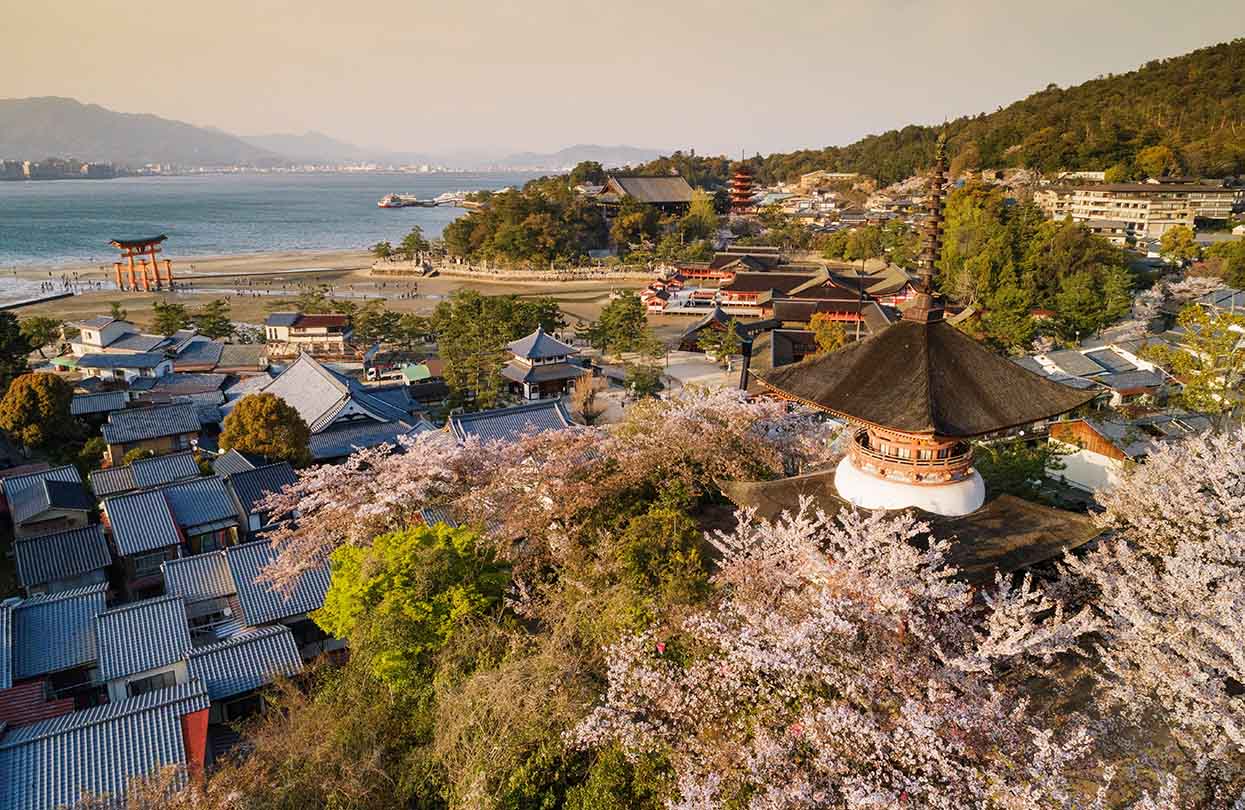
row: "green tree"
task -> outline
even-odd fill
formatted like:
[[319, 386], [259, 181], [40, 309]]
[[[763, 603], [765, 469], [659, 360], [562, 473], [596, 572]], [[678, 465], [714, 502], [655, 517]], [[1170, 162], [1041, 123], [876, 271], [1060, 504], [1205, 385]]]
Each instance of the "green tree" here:
[[601, 163], [594, 161], [581, 161], [571, 171], [568, 178], [568, 184], [572, 187], [584, 184], [601, 185], [606, 182], [607, 175]]
[[121, 463], [122, 466], [128, 466], [138, 460], [153, 458], [158, 454], [155, 451], [148, 448], [136, 447], [126, 452], [123, 457]]
[[1087, 270], [1065, 277], [1056, 298], [1056, 307], [1060, 330], [1068, 338], [1086, 337], [1101, 327], [1105, 320], [1102, 297], [1093, 277]]
[[401, 313], [395, 340], [405, 351], [413, 351], [415, 347], [423, 342], [425, 337], [433, 333], [433, 329], [429, 318], [412, 313]]
[[1176, 154], [1169, 146], [1159, 145], [1142, 149], [1137, 155], [1135, 160], [1137, 167], [1146, 175], [1155, 178], [1181, 173], [1181, 164]]
[[1108, 183], [1122, 183], [1130, 181], [1134, 179], [1134, 172], [1131, 166], [1122, 162], [1113, 165], [1104, 172], [1104, 181]]
[[187, 308], [183, 304], [157, 300], [153, 302], [154, 328], [156, 332], [165, 336], [170, 336], [179, 330], [189, 326], [191, 321]]
[[1015, 286], [1005, 286], [999, 288], [993, 295], [988, 309], [982, 319], [986, 332], [994, 341], [1007, 350], [1014, 351], [1026, 347], [1032, 339], [1037, 328], [1031, 314], [1032, 306], [1032, 295], [1027, 291]]
[[1183, 225], [1177, 225], [1164, 232], [1160, 240], [1160, 252], [1163, 258], [1182, 267], [1201, 257], [1201, 247], [1197, 244], [1193, 230]]
[[63, 323], [60, 319], [43, 316], [32, 316], [21, 320], [20, 325], [22, 334], [26, 337], [30, 349], [38, 352], [41, 357], [45, 357], [44, 349], [57, 344], [61, 338]]
[[31, 350], [29, 341], [22, 331], [17, 317], [12, 312], [2, 311], [0, 315], [0, 390], [5, 390], [15, 378], [28, 370], [28, 356]]
[[116, 320], [127, 320], [128, 316], [128, 311], [122, 307], [120, 302], [116, 301], [109, 301], [110, 311], [110, 317]]
[[1217, 311], [1193, 303], [1182, 310], [1176, 320], [1185, 332], [1180, 348], [1164, 344], [1148, 347], [1142, 352], [1144, 356], [1171, 370], [1183, 385], [1180, 398], [1187, 408], [1205, 413], [1219, 414], [1231, 411], [1240, 400], [1245, 380], [1245, 349], [1241, 345], [1245, 327], [1245, 314]]
[[409, 261], [414, 259], [417, 254], [426, 252], [431, 249], [431, 245], [423, 235], [421, 226], [415, 224], [408, 234], [404, 237], [399, 246], [398, 251], [404, 259]]
[[357, 309], [352, 320], [353, 334], [366, 345], [377, 343], [397, 343], [401, 337], [401, 314], [384, 308], [382, 301], [372, 300]]
[[1209, 247], [1206, 252], [1209, 260], [1216, 268], [1218, 272], [1224, 279], [1227, 285], [1239, 289], [1245, 289], [1245, 238], [1236, 240], [1219, 242]]
[[373, 256], [379, 259], [388, 259], [393, 255], [394, 251], [390, 241], [384, 240], [373, 245], [370, 249]]
[[680, 230], [684, 240], [689, 241], [713, 239], [717, 233], [719, 221], [715, 209], [713, 196], [702, 190], [695, 190], [688, 211], [680, 221]]
[[88, 473], [101, 467], [104, 455], [107, 449], [107, 444], [101, 436], [91, 436], [84, 442], [75, 459], [75, 464], [78, 468], [81, 475], [85, 479]]
[[56, 448], [73, 440], [79, 432], [70, 411], [73, 389], [72, 385], [53, 374], [45, 373], [29, 373], [16, 377], [8, 387], [0, 403], [0, 427], [12, 439], [28, 450]]
[[724, 364], [732, 357], [740, 353], [742, 349], [742, 339], [739, 334], [737, 321], [732, 317], [723, 329], [707, 328], [701, 331], [697, 341], [697, 348], [712, 356], [719, 362]]
[[624, 379], [624, 386], [634, 397], [641, 398], [655, 396], [663, 390], [664, 386], [661, 380], [662, 373], [659, 367], [646, 364], [627, 364]]
[[1046, 477], [1051, 473], [1056, 473], [1065, 466], [1060, 459], [1065, 454], [1044, 441], [1030, 447], [1021, 442], [1010, 442], [1001, 444], [979, 443], [974, 444], [974, 457], [975, 467], [982, 476], [991, 495], [1008, 494], [1039, 502], [1045, 501], [1041, 494]]
[[1134, 286], [1134, 279], [1131, 271], [1123, 267], [1110, 267], [1104, 271], [1101, 281], [1103, 304], [1103, 314], [1104, 324], [1119, 320], [1130, 315], [1132, 310], [1132, 294]]
[[224, 339], [230, 337], [234, 332], [229, 302], [222, 299], [214, 299], [203, 306], [191, 316], [191, 320], [196, 328], [198, 333], [212, 339]]
[[610, 301], [603, 309], [594, 326], [590, 331], [592, 344], [606, 354], [634, 351], [638, 349], [644, 337], [647, 326], [647, 316], [643, 304], [636, 295], [625, 294]]
[[225, 419], [219, 441], [222, 450], [235, 449], [240, 452], [258, 455], [273, 461], [287, 461], [296, 466], [304, 465], [310, 461], [309, 443], [310, 431], [306, 423], [295, 409], [279, 397], [270, 393], [257, 393], [244, 396]]
[[848, 338], [846, 331], [841, 323], [835, 320], [827, 313], [816, 313], [810, 318], [809, 326], [818, 348], [818, 354], [826, 354], [836, 351], [846, 345]]
[[451, 528], [442, 523], [432, 527], [421, 526], [379, 535], [366, 547], [345, 545], [332, 554], [333, 579], [322, 608], [312, 616], [325, 631], [337, 637], [350, 639], [354, 654], [365, 656], [376, 677], [395, 689], [420, 691], [426, 686], [435, 655], [473, 622], [498, 611], [511, 576], [507, 565], [497, 560], [492, 550], [469, 528]]

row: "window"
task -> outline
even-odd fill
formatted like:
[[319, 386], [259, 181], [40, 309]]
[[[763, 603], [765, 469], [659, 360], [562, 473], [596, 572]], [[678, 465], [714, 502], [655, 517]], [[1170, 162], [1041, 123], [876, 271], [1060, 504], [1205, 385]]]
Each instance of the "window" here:
[[134, 680], [127, 683], [127, 690], [130, 697], [134, 697], [161, 689], [168, 688], [176, 685], [176, 677], [174, 671], [170, 670], [150, 676]]
[[153, 575], [159, 573], [161, 564], [166, 560], [166, 551], [159, 551], [154, 553], [136, 556], [133, 559], [135, 577], [143, 577]]

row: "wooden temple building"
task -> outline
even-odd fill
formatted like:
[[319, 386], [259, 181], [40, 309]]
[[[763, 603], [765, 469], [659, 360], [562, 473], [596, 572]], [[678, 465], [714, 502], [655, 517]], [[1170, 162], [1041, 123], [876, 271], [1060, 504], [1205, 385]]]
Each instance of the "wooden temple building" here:
[[536, 331], [518, 340], [511, 342], [507, 347], [512, 357], [501, 369], [501, 375], [506, 380], [510, 393], [528, 400], [533, 400], [559, 397], [567, 393], [578, 378], [592, 372], [572, 361], [578, 350], [546, 333], [539, 325]]
[[1027, 370], [992, 352], [945, 321], [943, 300], [933, 289], [934, 261], [940, 253], [945, 156], [940, 142], [936, 167], [931, 178], [930, 211], [924, 226], [919, 289], [901, 319], [868, 338], [829, 354], [811, 357], [757, 377], [764, 392], [840, 417], [855, 427], [849, 451], [836, 469], [833, 480], [840, 498], [867, 510], [915, 507], [940, 516], [960, 516], [976, 512], [986, 500], [986, 486], [974, 466], [970, 439], [1022, 428], [1072, 410], [1091, 401], [1094, 393], [1066, 387]]
[[730, 183], [731, 213], [738, 214], [746, 213], [752, 209], [752, 197], [754, 190], [754, 174], [752, 169], [746, 162], [738, 162], [735, 167]]
[[[158, 255], [161, 251], [161, 244], [167, 240], [167, 236], [162, 234], [157, 236], [137, 239], [112, 239], [109, 244], [121, 251], [121, 261], [114, 262], [115, 280], [119, 290], [146, 291], [173, 287], [173, 278], [172, 262], [168, 259], [160, 260]], [[128, 269], [128, 275], [123, 275], [123, 269]], [[128, 268], [123, 268], [124, 263], [128, 263]], [[164, 271], [162, 276], [161, 263]]]

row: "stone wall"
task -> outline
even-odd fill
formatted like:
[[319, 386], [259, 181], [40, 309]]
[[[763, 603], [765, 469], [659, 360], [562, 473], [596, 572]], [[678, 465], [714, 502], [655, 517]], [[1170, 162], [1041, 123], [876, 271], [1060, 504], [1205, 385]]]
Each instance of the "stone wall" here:
[[470, 278], [493, 281], [530, 281], [627, 280], [648, 281], [655, 277], [658, 270], [641, 265], [624, 265], [608, 267], [596, 266], [585, 266], [544, 270], [511, 269], [493, 266], [474, 265], [449, 261], [399, 261], [377, 260], [371, 269], [373, 275], [390, 275], [416, 278], [425, 276], [431, 270], [443, 276]]

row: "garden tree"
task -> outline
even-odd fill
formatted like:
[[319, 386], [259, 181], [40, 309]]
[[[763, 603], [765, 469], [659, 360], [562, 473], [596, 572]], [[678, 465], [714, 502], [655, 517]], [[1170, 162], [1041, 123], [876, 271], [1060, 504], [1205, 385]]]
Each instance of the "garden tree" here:
[[1036, 324], [1032, 316], [1032, 296], [1027, 290], [1014, 286], [1005, 284], [997, 289], [990, 300], [989, 306], [982, 318], [982, 323], [988, 336], [1001, 347], [1009, 351], [1023, 353], [1036, 333]]
[[278, 396], [268, 393], [255, 393], [243, 397], [225, 419], [219, 439], [221, 450], [235, 449], [243, 453], [259, 455], [272, 461], [287, 461], [296, 466], [302, 466], [310, 462], [309, 442], [310, 431], [306, 423], [295, 409]]
[[592, 426], [605, 412], [607, 405], [599, 396], [599, 392], [595, 380], [591, 374], [585, 374], [577, 378], [570, 393], [570, 409], [572, 414], [578, 417], [585, 425]]
[[658, 236], [659, 214], [655, 207], [640, 202], [627, 195], [623, 200], [609, 230], [611, 242], [618, 247], [620, 255], [630, 252], [631, 246], [639, 246], [647, 242], [655, 242]]
[[152, 305], [154, 320], [153, 327], [156, 332], [167, 337], [191, 324], [191, 320], [185, 305], [178, 303], [171, 303], [166, 300], [153, 301]]
[[1237, 404], [1241, 393], [1245, 388], [1245, 348], [1241, 347], [1242, 335], [1245, 331], [1245, 315], [1211, 309], [1192, 304], [1181, 310], [1176, 322], [1186, 331], [1181, 346], [1175, 347], [1163, 343], [1143, 349], [1143, 356], [1169, 369], [1182, 383], [1180, 399], [1188, 409], [1213, 414], [1229, 414]]
[[395, 253], [390, 242], [385, 239], [371, 246], [370, 251], [374, 257], [380, 259], [388, 259]]
[[1219, 242], [1212, 245], [1206, 250], [1209, 264], [1213, 264], [1215, 269], [1226, 285], [1239, 289], [1245, 289], [1245, 239], [1235, 239], [1237, 240]]
[[585, 184], [596, 185], [603, 185], [607, 179], [607, 174], [602, 165], [596, 161], [581, 161], [571, 171], [568, 177], [568, 184], [572, 187]]
[[150, 458], [154, 458], [157, 454], [154, 450], [137, 447], [126, 452], [123, 457], [121, 463], [122, 466], [130, 466], [134, 461]]
[[715, 238], [718, 230], [718, 217], [715, 210], [713, 196], [702, 190], [694, 190], [688, 211], [679, 222], [679, 226], [683, 239], [688, 241], [703, 240], [711, 240]]
[[472, 290], [457, 290], [449, 299], [438, 304], [430, 320], [437, 337], [439, 354], [444, 363], [444, 377], [459, 402], [466, 403], [472, 398], [476, 407], [488, 408], [496, 403], [502, 389], [501, 369], [508, 358], [505, 345], [541, 327], [551, 333], [565, 325], [556, 302], [551, 299], [521, 299], [516, 296], [484, 296]]
[[1060, 459], [1064, 453], [1045, 441], [1030, 446], [1022, 442], [1014, 441], [1002, 444], [981, 442], [974, 444], [974, 466], [984, 479], [990, 494], [1009, 494], [1039, 502], [1045, 501], [1041, 493], [1043, 484], [1049, 473], [1057, 473], [1066, 466]]
[[[1203, 779], [1240, 787], [1245, 769], [1245, 704], [1240, 697], [1245, 678], [1245, 638], [1240, 619], [1240, 605], [1245, 603], [1245, 452], [1245, 431], [1236, 430], [1193, 436], [1179, 442], [1157, 442], [1144, 464], [1128, 466], [1116, 487], [1096, 494], [1104, 509], [1099, 521], [1110, 531], [1088, 555], [1067, 558], [1066, 587], [1071, 593], [1088, 593], [1100, 629], [1095, 651], [1101, 670], [1102, 711], [1151, 729], [1156, 715], [1162, 728], [1174, 731], [1191, 766]], [[1230, 807], [1238, 796], [1224, 797], [1202, 806]]]
[[110, 317], [116, 320], [127, 320], [128, 316], [128, 311], [121, 306], [120, 302], [116, 301], [109, 301], [110, 313]]
[[1103, 303], [1104, 325], [1108, 324], [1126, 317], [1132, 313], [1133, 295], [1135, 280], [1130, 270], [1123, 267], [1113, 266], [1105, 269], [1101, 277], [1101, 286]]
[[31, 349], [28, 339], [22, 332], [18, 319], [12, 312], [0, 312], [0, 390], [5, 390], [17, 376], [26, 372], [28, 368], [28, 356]]
[[1160, 240], [1160, 252], [1165, 260], [1183, 266], [1201, 257], [1201, 249], [1195, 239], [1195, 235], [1191, 229], [1182, 225], [1177, 225], [1164, 232]]
[[809, 322], [809, 327], [814, 337], [818, 350], [818, 354], [827, 354], [843, 347], [848, 342], [848, 337], [843, 325], [827, 313], [814, 313]]
[[[734, 532], [714, 537], [723, 557], [714, 581], [723, 594], [711, 610], [625, 636], [608, 648], [608, 687], [597, 708], [576, 728], [575, 737], [584, 747], [619, 746], [632, 757], [659, 757], [670, 764], [678, 797], [667, 806], [691, 808], [1040, 807], [1065, 806], [1082, 765], [1089, 764], [1086, 721], [1075, 716], [1048, 723], [1013, 684], [1027, 675], [1044, 675], [1042, 659], [1070, 650], [1094, 625], [1086, 610], [1069, 617], [1027, 579], [1013, 586], [1001, 578], [981, 603], [973, 599], [973, 588], [950, 577], [945, 540], [920, 548], [909, 542], [918, 532], [914, 516], [841, 512], [837, 519], [817, 514], [808, 506], [774, 525], [744, 521]], [[1043, 612], [1056, 610], [1059, 621], [1044, 622]]]
[[20, 328], [23, 335], [27, 340], [30, 349], [38, 352], [41, 357], [45, 357], [44, 349], [55, 345], [61, 340], [63, 321], [56, 318], [44, 316], [31, 316], [20, 321]]
[[637, 295], [623, 294], [607, 303], [597, 320], [589, 329], [589, 342], [605, 354], [636, 351], [643, 340], [647, 326], [647, 316], [643, 304]]
[[400, 313], [384, 308], [384, 301], [373, 299], [356, 309], [352, 319], [353, 334], [364, 344], [369, 345], [376, 343], [395, 343], [401, 339], [402, 317]]
[[697, 347], [708, 355], [712, 355], [717, 361], [725, 363], [732, 357], [741, 353], [742, 347], [742, 339], [739, 333], [737, 319], [731, 318], [723, 329], [714, 328], [710, 327], [702, 330], [697, 340]]
[[322, 608], [313, 617], [332, 636], [351, 640], [351, 648], [366, 657], [376, 678], [394, 690], [411, 691], [426, 686], [437, 653], [474, 622], [500, 609], [504, 592], [510, 580], [509, 569], [472, 529], [450, 527], [442, 523], [432, 526], [418, 526], [379, 535], [366, 547], [344, 546], [332, 554], [333, 579]]
[[1156, 178], [1181, 173], [1181, 164], [1176, 154], [1169, 146], [1163, 145], [1149, 146], [1136, 154], [1135, 163], [1142, 173], [1151, 178]]
[[411, 351], [418, 345], [424, 342], [425, 337], [432, 334], [433, 330], [429, 318], [412, 313], [402, 313], [399, 318], [397, 329], [394, 339], [404, 350]]
[[658, 366], [640, 363], [631, 363], [626, 365], [624, 377], [624, 387], [635, 397], [639, 398], [654, 397], [664, 389], [661, 370]]
[[1101, 296], [1092, 274], [1086, 270], [1064, 277], [1060, 290], [1055, 299], [1055, 307], [1060, 331], [1067, 339], [1077, 339], [1089, 336], [1104, 324], [1105, 318]]
[[406, 261], [413, 260], [417, 254], [426, 252], [431, 249], [431, 245], [423, 235], [421, 226], [414, 224], [408, 234], [404, 237], [399, 246], [398, 251]]
[[98, 469], [102, 466], [103, 457], [107, 449], [107, 444], [101, 436], [91, 436], [83, 444], [74, 462], [83, 478], [86, 479], [89, 472]]
[[73, 395], [73, 385], [55, 375], [48, 373], [29, 373], [17, 377], [11, 383], [0, 401], [0, 426], [10, 438], [27, 450], [48, 450], [71, 442], [79, 432], [79, 427], [69, 411]]
[[214, 340], [230, 338], [234, 332], [234, 326], [231, 320], [230, 304], [225, 299], [215, 299], [202, 306], [198, 311], [191, 315], [191, 320], [198, 333]]

